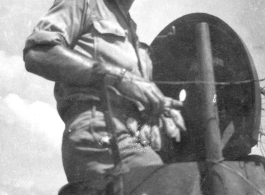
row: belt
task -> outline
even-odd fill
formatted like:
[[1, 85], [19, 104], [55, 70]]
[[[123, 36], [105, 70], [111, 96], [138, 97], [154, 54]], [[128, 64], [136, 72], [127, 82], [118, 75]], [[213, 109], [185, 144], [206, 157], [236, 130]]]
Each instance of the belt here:
[[[104, 112], [104, 110], [100, 101], [75, 101], [66, 111], [63, 115], [62, 118], [65, 123], [70, 120], [74, 117], [84, 112], [94, 109], [96, 109], [96, 111]], [[126, 101], [119, 102], [111, 101], [111, 107], [113, 112], [113, 116], [116, 117], [120, 118], [121, 116], [124, 118], [133, 117], [139, 119], [140, 119], [141, 114], [138, 110], [137, 108], [132, 102]]]

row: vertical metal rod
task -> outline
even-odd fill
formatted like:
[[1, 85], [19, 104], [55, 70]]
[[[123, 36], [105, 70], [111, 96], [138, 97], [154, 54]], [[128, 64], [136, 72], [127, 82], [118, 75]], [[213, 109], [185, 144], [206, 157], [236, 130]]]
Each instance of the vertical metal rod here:
[[[205, 129], [205, 133], [204, 135], [205, 139], [205, 143], [206, 157], [208, 161], [208, 172], [210, 181], [211, 189], [211, 194], [217, 195], [224, 195], [225, 193], [224, 183], [220, 179], [220, 175], [222, 178], [222, 172], [218, 171], [218, 174], [214, 171], [219, 170], [218, 165], [210, 162], [218, 162], [223, 159], [221, 147], [220, 131], [218, 121], [218, 116], [217, 99], [215, 85], [213, 84], [203, 84], [201, 90], [202, 88], [202, 98], [203, 122]], [[196, 25], [196, 36], [197, 52], [199, 64], [199, 68], [201, 71], [201, 80], [209, 83], [213, 83], [215, 82], [213, 66], [213, 60], [211, 46], [209, 25], [206, 23], [200, 23]]]
[[[202, 95], [203, 115], [204, 123], [206, 128], [205, 132], [207, 159], [217, 161], [223, 158], [222, 155], [221, 148], [220, 133], [218, 121], [217, 108], [217, 99], [215, 85], [211, 84], [204, 84], [202, 87], [203, 92]], [[199, 68], [202, 72], [201, 76], [202, 80], [211, 83], [215, 82], [213, 66], [213, 62], [211, 46], [210, 38], [209, 27], [207, 23], [201, 23], [196, 26], [197, 48], [197, 53], [200, 67]]]

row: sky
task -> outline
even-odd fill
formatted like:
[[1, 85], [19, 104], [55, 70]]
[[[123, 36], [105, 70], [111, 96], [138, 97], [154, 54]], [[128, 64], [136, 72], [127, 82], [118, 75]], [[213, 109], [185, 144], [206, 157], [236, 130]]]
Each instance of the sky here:
[[[61, 139], [64, 126], [56, 111], [56, 105], [53, 96], [53, 83], [25, 71], [22, 53], [26, 37], [30, 34], [34, 26], [38, 20], [49, 8], [52, 4], [53, 0], [42, 1], [38, 0], [0, 0], [0, 80], [0, 152], [1, 156], [0, 161], [0, 195], [45, 195], [49, 194], [53, 195], [57, 194], [59, 188], [67, 182], [63, 170], [61, 159]], [[157, 34], [172, 21], [186, 14], [197, 12], [202, 12], [211, 14], [220, 18], [232, 27], [240, 36], [246, 44], [253, 58], [258, 72], [259, 78], [265, 78], [265, 0], [189, 0], [137, 0], [133, 6], [131, 12], [132, 16], [138, 25], [138, 33], [141, 41], [150, 44]], [[253, 153], [260, 153], [257, 146]], [[261, 124], [265, 125], [263, 119]], [[260, 85], [264, 86], [265, 82]]]

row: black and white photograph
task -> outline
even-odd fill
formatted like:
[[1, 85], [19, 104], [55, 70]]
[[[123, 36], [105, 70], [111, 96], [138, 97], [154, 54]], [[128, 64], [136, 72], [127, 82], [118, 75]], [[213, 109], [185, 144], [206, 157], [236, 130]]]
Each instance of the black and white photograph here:
[[0, 0], [0, 178], [0, 195], [265, 195], [265, 0], [106, 0]]

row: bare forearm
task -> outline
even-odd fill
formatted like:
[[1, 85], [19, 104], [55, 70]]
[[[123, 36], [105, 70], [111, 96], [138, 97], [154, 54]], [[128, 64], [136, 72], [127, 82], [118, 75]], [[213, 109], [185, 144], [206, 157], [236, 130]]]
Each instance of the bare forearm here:
[[[97, 62], [89, 59], [62, 46], [37, 46], [31, 49], [25, 54], [24, 58], [26, 69], [30, 72], [36, 74], [45, 78], [56, 82], [60, 82], [73, 85], [82, 86], [86, 86], [92, 83], [98, 82], [102, 81], [103, 76], [107, 77], [109, 84], [114, 84], [118, 79], [119, 81], [123, 69], [115, 66], [111, 64], [100, 64]], [[131, 79], [141, 80], [141, 78], [129, 72], [125, 75]]]
[[88, 59], [64, 47], [57, 45], [59, 46], [37, 46], [29, 50], [25, 55], [25, 66], [28, 71], [53, 81], [60, 82], [77, 85], [87, 85], [94, 81], [94, 77], [92, 71], [95, 62]]
[[32, 48], [28, 51], [26, 53], [24, 57], [26, 68], [28, 71], [50, 80], [76, 86], [86, 86], [97, 83], [98, 87], [102, 84], [104, 78], [108, 84], [114, 86], [123, 95], [127, 96], [127, 97], [140, 102], [148, 109], [153, 110], [154, 113], [159, 113], [164, 104], [163, 105], [164, 96], [154, 84], [146, 81], [142, 78], [132, 73], [114, 65], [108, 64], [100, 64], [70, 50], [62, 46], [40, 46]]

